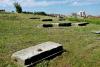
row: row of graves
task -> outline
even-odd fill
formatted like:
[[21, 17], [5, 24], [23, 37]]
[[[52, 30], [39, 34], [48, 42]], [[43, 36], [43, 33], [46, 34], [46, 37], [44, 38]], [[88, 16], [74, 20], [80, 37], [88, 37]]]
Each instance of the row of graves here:
[[[57, 43], [49, 41], [47, 42], [46, 42], [39, 44], [38, 45], [29, 47], [30, 48], [23, 49], [12, 54], [11, 58], [13, 62], [17, 64], [22, 66], [23, 67], [32, 67], [36, 64], [46, 59], [51, 59], [49, 58], [55, 57], [62, 54], [65, 50], [63, 48], [62, 44]], [[43, 28], [59, 27], [63, 27], [78, 26], [85, 26], [90, 23], [85, 22], [73, 23], [71, 23], [67, 22], [65, 23], [45, 23], [41, 25]], [[41, 21], [52, 21], [52, 19], [44, 19]], [[93, 33], [100, 34], [100, 31], [93, 31]], [[29, 18], [32, 19], [41, 19], [39, 18], [35, 18], [37, 17], [33, 18]]]
[[45, 28], [54, 27], [64, 27], [77, 26], [85, 26], [90, 23], [84, 22], [74, 23], [66, 22], [64, 23], [45, 23], [41, 25], [41, 26]]
[[[51, 18], [45, 18], [43, 19], [39, 17], [30, 17], [32, 18], [28, 18], [34, 20], [39, 20], [45, 22], [49, 21], [53, 21], [53, 19]], [[58, 18], [58, 21], [65, 21], [66, 19], [62, 17]]]
[[[76, 26], [85, 26], [90, 23], [84, 22], [78, 22], [76, 23], [64, 22], [65, 20], [66, 19], [62, 17], [57, 20], [61, 21], [61, 23], [52, 23], [53, 21], [53, 19], [48, 18], [50, 19], [45, 18], [47, 19], [42, 19], [38, 17], [33, 17], [29, 19], [40, 20], [43, 22], [47, 22], [43, 24], [40, 25], [45, 28], [52, 27], [63, 27]], [[48, 24], [48, 22], [49, 22], [49, 23]]]
[[[29, 47], [25, 49], [23, 49], [12, 54], [11, 58], [13, 62], [17, 64], [18, 65], [22, 66], [23, 67], [32, 67], [36, 64], [42, 61], [47, 59], [47, 60], [51, 58], [53, 58], [57, 56], [62, 54], [65, 50], [63, 48], [62, 44], [57, 43], [49, 41], [47, 42], [46, 42], [39, 44], [38, 45]], [[71, 23], [54, 23], [50, 24], [43, 24], [43, 27], [47, 27], [46, 28], [55, 26], [66, 27], [70, 26], [73, 24]], [[84, 23], [86, 22], [78, 24], [76, 25], [82, 26], [86, 25], [89, 23]]]

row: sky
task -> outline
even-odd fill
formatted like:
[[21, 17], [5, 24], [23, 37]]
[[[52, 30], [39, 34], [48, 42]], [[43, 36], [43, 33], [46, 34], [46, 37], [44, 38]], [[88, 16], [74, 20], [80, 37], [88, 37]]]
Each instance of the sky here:
[[39, 11], [43, 11], [47, 13], [56, 13], [68, 15], [72, 13], [76, 13], [80, 11], [84, 11], [88, 14], [95, 15], [100, 15], [100, 0], [0, 0], [0, 9], [5, 9], [7, 11], [15, 11], [15, 9], [13, 3], [16, 2], [20, 3], [20, 4], [22, 7], [23, 11], [29, 11], [33, 12], [36, 11], [34, 12]]

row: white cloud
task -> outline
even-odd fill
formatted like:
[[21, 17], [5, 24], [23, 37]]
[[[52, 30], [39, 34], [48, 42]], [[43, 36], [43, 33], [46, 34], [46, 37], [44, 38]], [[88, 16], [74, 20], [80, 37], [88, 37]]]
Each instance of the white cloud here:
[[41, 1], [31, 0], [25, 0], [27, 1], [23, 2], [22, 3], [23, 6], [27, 6], [28, 5], [30, 7], [44, 7], [52, 5], [63, 4], [67, 3], [64, 1], [49, 1], [45, 0]]
[[44, 7], [54, 5], [59, 5], [64, 4], [72, 6], [76, 6], [89, 5], [93, 4], [98, 3], [100, 2], [100, 0], [50, 0], [52, 1], [48, 0], [38, 0], [40, 1], [34, 0], [0, 0], [0, 4], [11, 6], [13, 6], [14, 1], [15, 2], [19, 2], [20, 3], [22, 7]]
[[7, 6], [12, 6], [12, 5], [14, 1], [12, 0], [0, 0], [0, 4]]
[[71, 2], [70, 5], [73, 6], [78, 6], [91, 5], [100, 3], [100, 0], [75, 0]]
[[74, 6], [79, 6], [90, 5], [94, 3], [86, 2], [80, 2], [74, 1], [76, 2], [73, 2], [69, 5]]

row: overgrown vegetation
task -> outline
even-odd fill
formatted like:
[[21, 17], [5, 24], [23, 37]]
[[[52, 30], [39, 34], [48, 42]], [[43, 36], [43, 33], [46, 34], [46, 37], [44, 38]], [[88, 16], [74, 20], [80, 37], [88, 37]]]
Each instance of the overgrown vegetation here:
[[66, 19], [70, 20], [68, 21], [79, 22], [87, 22], [95, 24], [100, 24], [100, 18], [86, 18], [82, 19], [78, 18], [70, 17]]
[[[29, 14], [0, 14], [0, 67], [21, 67], [19, 66], [18, 66], [11, 61], [11, 55], [15, 52], [22, 49], [39, 44], [47, 41], [51, 41], [56, 42], [62, 44], [64, 48], [67, 51], [62, 54], [63, 55], [58, 56], [53, 59], [49, 60], [46, 60], [36, 65], [35, 67], [100, 67], [100, 40], [96, 40], [99, 38], [100, 38], [100, 35], [95, 34], [91, 33], [91, 31], [96, 30], [100, 30], [100, 26], [97, 21], [99, 21], [99, 19], [94, 19], [94, 20], [89, 18], [89, 20], [94, 21], [96, 22], [89, 22], [91, 23], [87, 26], [83, 27], [72, 27], [74, 26], [63, 28], [39, 28], [36, 26], [45, 23], [39, 20], [32, 20], [28, 18], [35, 16], [33, 17], [48, 18], [47, 16], [41, 16]], [[93, 23], [95, 24], [90, 24]], [[56, 22], [58, 22], [57, 20]], [[56, 21], [56, 18], [55, 19]]]

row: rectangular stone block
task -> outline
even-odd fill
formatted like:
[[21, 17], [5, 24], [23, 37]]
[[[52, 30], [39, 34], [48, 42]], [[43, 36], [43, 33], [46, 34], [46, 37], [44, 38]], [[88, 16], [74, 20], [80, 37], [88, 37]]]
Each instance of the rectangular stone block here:
[[53, 27], [53, 24], [49, 24], [51, 23], [47, 24], [44, 24], [42, 25], [44, 28]]
[[100, 34], [100, 31], [91, 31], [96, 34]]
[[33, 18], [29, 18], [32, 19], [41, 19], [38, 17], [31, 17]]
[[85, 26], [90, 23], [84, 22], [78, 22], [80, 23], [75, 23], [72, 25], [77, 26]]
[[66, 27], [71, 26], [71, 23], [59, 23], [59, 27]]
[[39, 44], [35, 46], [30, 47], [25, 49], [23, 49], [14, 53], [13, 55], [12, 53], [11, 59], [18, 64], [23, 66], [27, 66], [26, 67], [34, 64], [40, 61], [52, 56], [63, 51], [63, 49], [62, 45], [57, 43], [51, 42], [44, 42], [46, 43]]
[[53, 21], [53, 19], [42, 19], [42, 21]]

